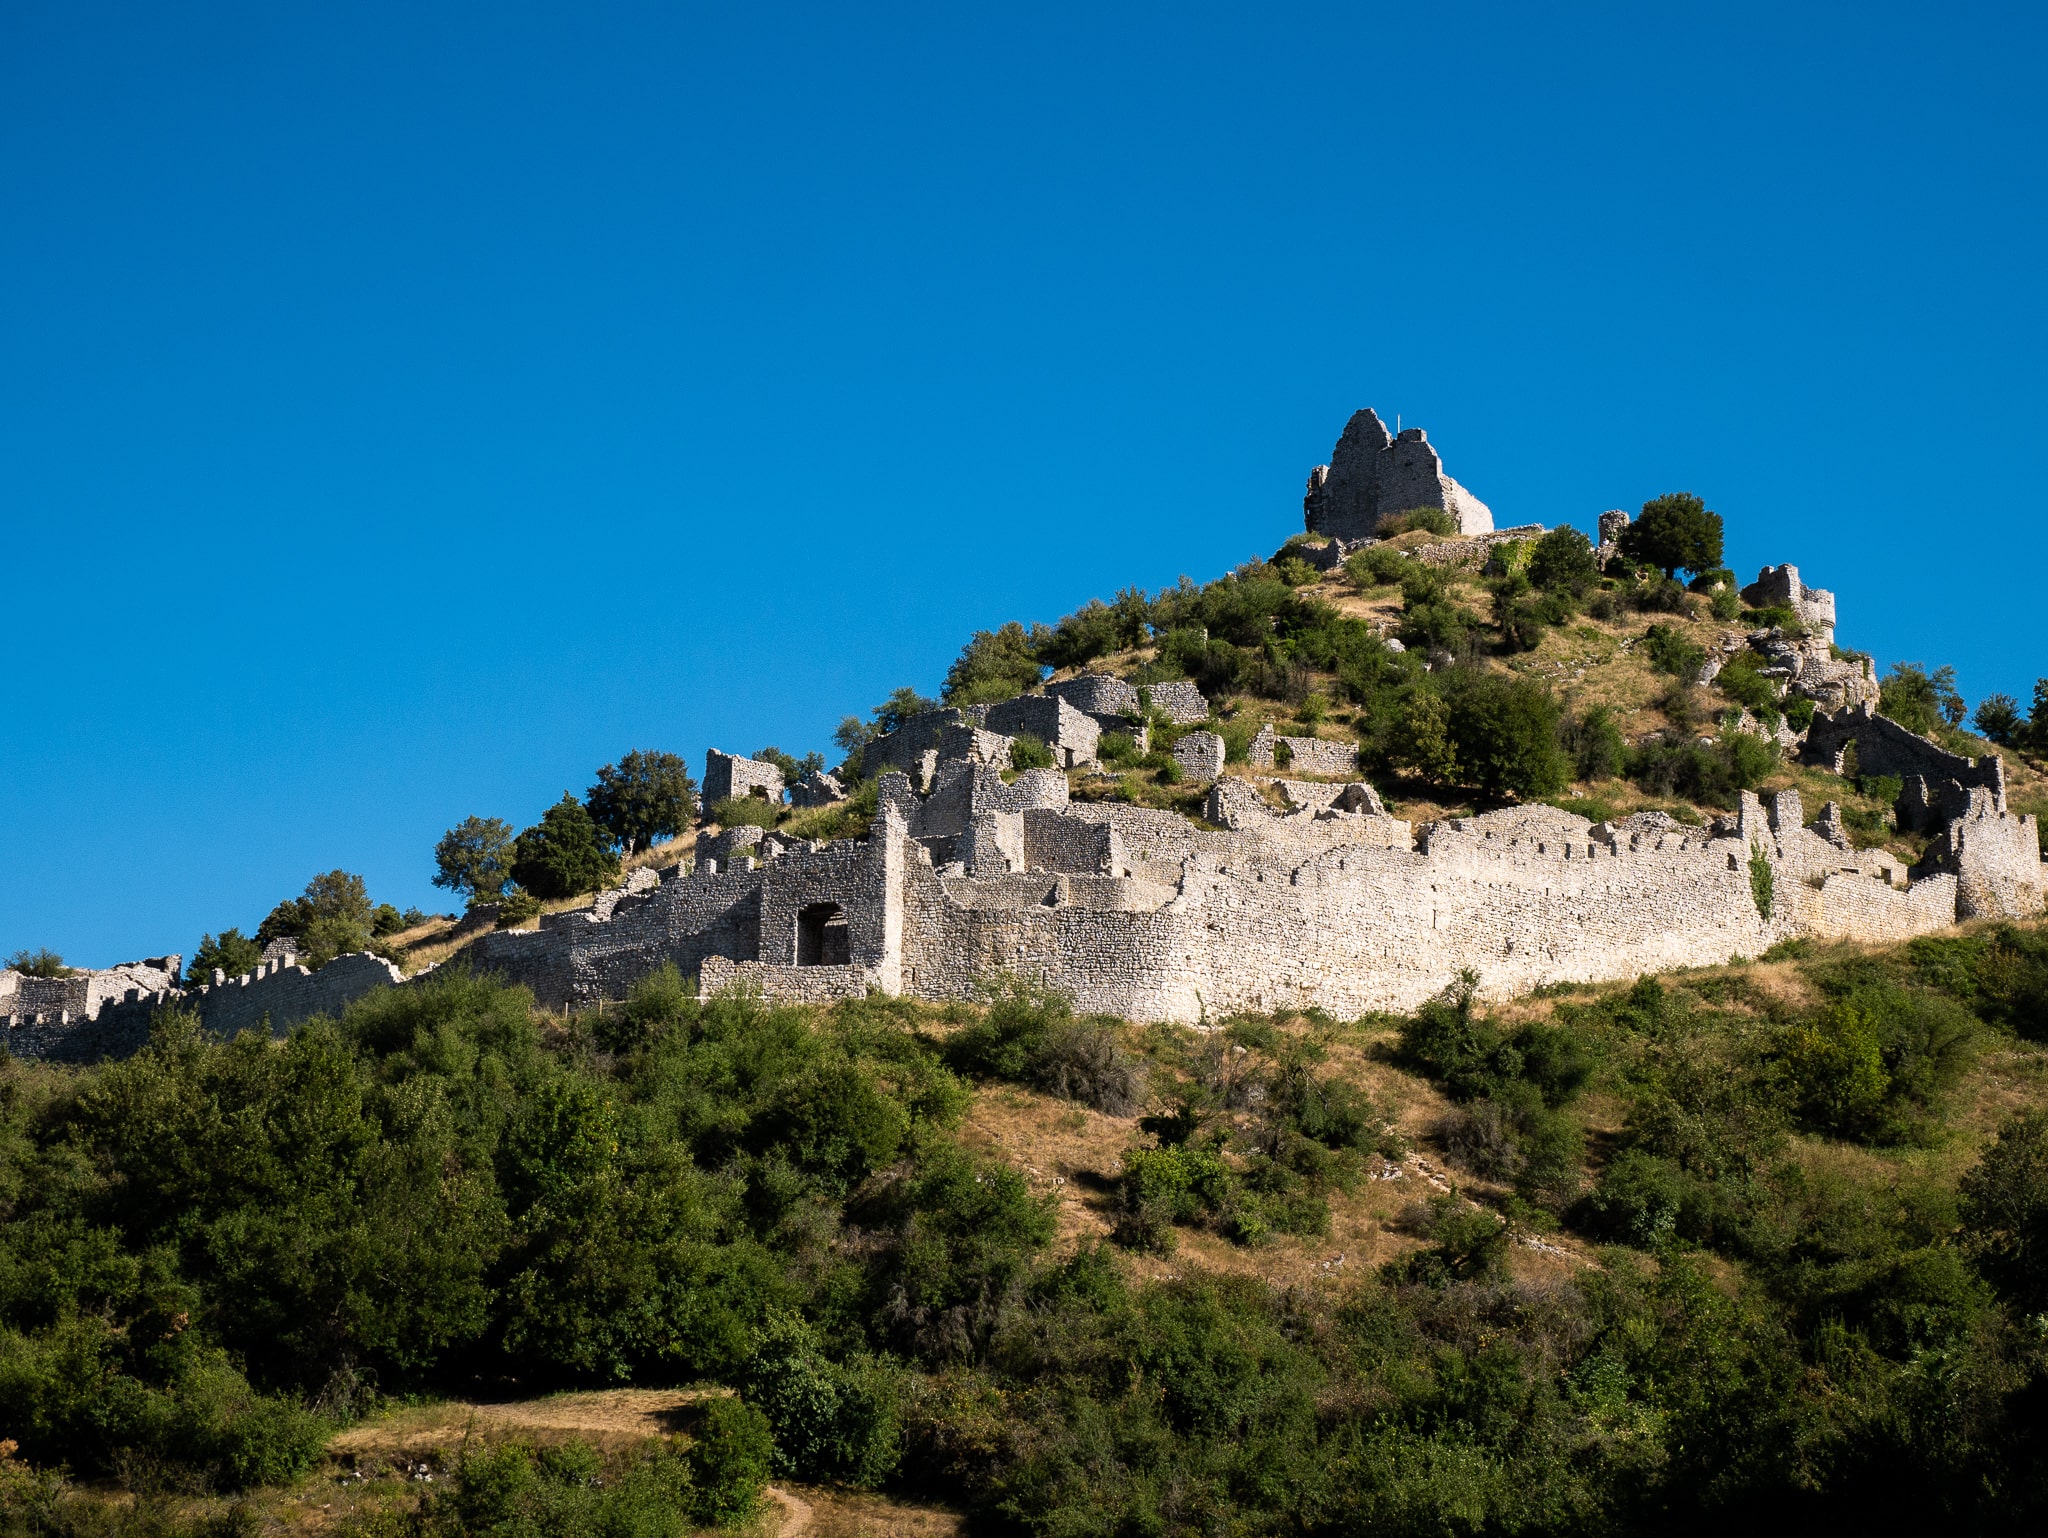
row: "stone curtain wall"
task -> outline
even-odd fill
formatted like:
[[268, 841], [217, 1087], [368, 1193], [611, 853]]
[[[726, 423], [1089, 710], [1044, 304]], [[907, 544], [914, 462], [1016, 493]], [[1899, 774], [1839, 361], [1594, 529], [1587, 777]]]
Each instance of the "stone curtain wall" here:
[[170, 986], [125, 987], [117, 998], [106, 996], [119, 983], [175, 978], [169, 957], [97, 972], [90, 979], [42, 980], [81, 984], [91, 1011], [8, 1012], [7, 1048], [14, 1056], [76, 1062], [130, 1055], [146, 1041], [154, 1015], [167, 1008], [192, 1011], [209, 1031], [229, 1037], [249, 1028], [281, 1032], [317, 1015], [338, 1016], [347, 1005], [371, 991], [403, 981], [398, 967], [367, 952], [341, 956], [315, 972], [301, 965], [269, 961], [250, 973], [185, 992]]
[[1994, 791], [1997, 810], [2005, 810], [2004, 765], [1995, 753], [1974, 759], [1949, 751], [1878, 713], [1874, 705], [1867, 702], [1832, 714], [1817, 713], [1807, 736], [1804, 756], [1839, 773], [1846, 748], [1854, 742], [1859, 774], [1925, 778], [1931, 782], [1953, 781], [1964, 787], [1981, 786]]
[[539, 930], [499, 932], [483, 936], [444, 965], [464, 965], [530, 987], [539, 1003], [551, 1008], [582, 1007], [624, 995], [636, 981], [670, 961], [686, 974], [697, 973], [708, 956], [758, 959], [760, 945], [762, 872], [756, 871], [705, 873], [702, 869], [664, 881], [655, 892], [617, 903], [608, 918], [595, 918], [594, 909], [547, 916]]
[[404, 981], [401, 969], [383, 958], [367, 953], [351, 953], [335, 959], [315, 972], [301, 965], [280, 966], [197, 991], [187, 997], [188, 1007], [195, 1007], [207, 1030], [230, 1037], [243, 1030], [265, 1028], [277, 1033], [318, 1014], [337, 1018], [349, 1003], [376, 989]]
[[734, 962], [719, 956], [707, 957], [700, 972], [699, 993], [706, 997], [730, 990], [754, 992], [777, 1002], [827, 1004], [850, 998], [863, 998], [879, 983], [867, 969], [852, 965], [812, 966], [777, 966], [751, 961]]

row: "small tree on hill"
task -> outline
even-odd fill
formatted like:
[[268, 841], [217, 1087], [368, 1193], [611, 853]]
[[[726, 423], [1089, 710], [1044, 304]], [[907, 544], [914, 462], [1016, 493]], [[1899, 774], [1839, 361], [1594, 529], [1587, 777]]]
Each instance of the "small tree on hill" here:
[[1536, 541], [1528, 561], [1526, 572], [1529, 581], [1539, 588], [1547, 590], [1574, 586], [1598, 576], [1598, 563], [1593, 545], [1584, 533], [1569, 526], [1561, 526], [1549, 531]]
[[1455, 679], [1447, 692], [1450, 709], [1449, 732], [1464, 780], [1490, 795], [1513, 795], [1524, 800], [1557, 793], [1567, 782], [1571, 767], [1558, 742], [1559, 708], [1549, 691], [1531, 680], [1470, 671]]
[[597, 783], [588, 790], [585, 805], [593, 824], [629, 854], [658, 840], [675, 837], [691, 825], [698, 809], [697, 786], [681, 756], [667, 752], [636, 751], [626, 754], [617, 765], [605, 765], [597, 771]]
[[2025, 724], [2019, 712], [2017, 701], [2010, 695], [1999, 693], [1986, 697], [1978, 706], [1973, 720], [1979, 733], [1990, 741], [2005, 746], [2017, 746], [2025, 729]]
[[618, 875], [619, 861], [607, 846], [601, 832], [585, 807], [566, 791], [563, 798], [546, 812], [539, 823], [523, 831], [514, 842], [511, 875], [521, 888], [539, 899], [552, 900], [600, 890]]
[[43, 979], [59, 979], [71, 976], [72, 970], [64, 962], [60, 954], [47, 947], [40, 947], [33, 950], [24, 948], [10, 955], [4, 963], [5, 967], [27, 976]]
[[1942, 666], [1930, 673], [1919, 663], [1903, 662], [1895, 664], [1880, 685], [1880, 711], [1908, 730], [1924, 735], [1931, 734], [1939, 723], [1960, 724], [1965, 705], [1955, 686], [1954, 667]]
[[1681, 569], [1696, 573], [1717, 569], [1722, 565], [1723, 523], [1719, 515], [1708, 510], [1701, 499], [1689, 493], [1671, 493], [1645, 502], [1639, 517], [1624, 530], [1618, 543], [1624, 557], [1661, 568], [1669, 578]]
[[466, 896], [473, 902], [498, 899], [510, 878], [511, 853], [514, 830], [503, 819], [471, 816], [444, 834], [434, 850], [437, 871], [432, 884]]
[[375, 912], [362, 877], [339, 869], [313, 877], [300, 897], [282, 902], [265, 918], [255, 937], [260, 948], [275, 940], [289, 937], [310, 966], [317, 967], [342, 954], [369, 949]]
[[1050, 641], [1051, 632], [1039, 624], [1028, 633], [1023, 625], [1012, 620], [995, 631], [977, 631], [949, 669], [941, 692], [945, 703], [953, 705], [991, 703], [1015, 697], [1042, 681], [1045, 670], [1039, 659], [1039, 650]]
[[813, 772], [825, 769], [824, 755], [814, 750], [799, 758], [772, 745], [757, 750], [753, 756], [756, 760], [774, 764], [781, 770], [786, 786], [792, 786]]
[[218, 936], [203, 934], [202, 939], [187, 968], [185, 982], [187, 987], [210, 985], [216, 968], [230, 979], [252, 971], [262, 959], [262, 947], [235, 928], [228, 928]]

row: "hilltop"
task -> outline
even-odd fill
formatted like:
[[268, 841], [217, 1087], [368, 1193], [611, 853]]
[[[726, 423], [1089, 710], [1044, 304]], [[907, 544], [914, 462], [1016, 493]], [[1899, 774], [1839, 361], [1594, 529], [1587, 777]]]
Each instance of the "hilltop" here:
[[2048, 1512], [2048, 924], [2042, 920], [2048, 689], [2030, 719], [1986, 701], [1974, 736], [1945, 669], [1876, 668], [1835, 636], [1854, 608], [1782, 565], [1743, 585], [1719, 565], [1720, 519], [1681, 493], [1578, 531], [1500, 528], [1416, 429], [1395, 437], [1364, 412], [1309, 480], [1304, 533], [1209, 584], [1119, 593], [1049, 624], [999, 623], [966, 639], [935, 699], [908, 688], [840, 726], [841, 762], [711, 750], [698, 784], [673, 754], [628, 754], [526, 831], [472, 817], [435, 852], [464, 916], [384, 911], [343, 871], [206, 945], [240, 974], [164, 957], [74, 974], [45, 954], [7, 972], [13, 1050], [0, 1086], [0, 1521], [21, 1532], [678, 1533], [700, 1526], [827, 1532], [1647, 1532], [1793, 1523], [2020, 1530]]

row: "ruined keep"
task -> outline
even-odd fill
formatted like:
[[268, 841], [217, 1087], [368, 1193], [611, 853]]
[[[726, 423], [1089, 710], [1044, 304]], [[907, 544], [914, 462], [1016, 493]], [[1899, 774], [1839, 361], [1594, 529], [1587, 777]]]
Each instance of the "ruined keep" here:
[[1328, 465], [1318, 465], [1311, 471], [1303, 504], [1306, 530], [1342, 542], [1372, 537], [1382, 517], [1422, 508], [1441, 508], [1455, 517], [1457, 534], [1487, 534], [1495, 528], [1489, 508], [1442, 471], [1441, 459], [1418, 427], [1393, 436], [1370, 407], [1356, 412], [1345, 427]]

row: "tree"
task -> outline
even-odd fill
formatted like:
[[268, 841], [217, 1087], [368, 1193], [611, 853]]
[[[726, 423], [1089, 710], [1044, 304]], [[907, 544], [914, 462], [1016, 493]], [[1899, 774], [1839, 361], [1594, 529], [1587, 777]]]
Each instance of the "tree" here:
[[1964, 716], [1964, 703], [1956, 689], [1954, 669], [1947, 665], [1928, 673], [1920, 663], [1903, 662], [1895, 664], [1880, 686], [1879, 711], [1911, 731], [1927, 736], [1941, 722], [1958, 725]]
[[2001, 1128], [1995, 1143], [1960, 1183], [1965, 1244], [1981, 1272], [2026, 1313], [2048, 1312], [2048, 1112], [2035, 1110], [2012, 1116]]
[[1559, 708], [1547, 689], [1528, 679], [1469, 672], [1456, 679], [1448, 693], [1450, 737], [1465, 781], [1491, 795], [1513, 795], [1525, 800], [1555, 793], [1566, 784], [1571, 767], [1558, 743]]
[[467, 896], [472, 901], [488, 901], [500, 897], [509, 878], [513, 829], [503, 819], [471, 816], [445, 833], [433, 851], [437, 868], [432, 884]]
[[2019, 712], [2017, 701], [2010, 695], [1998, 693], [1985, 698], [1977, 708], [1974, 719], [1978, 732], [1992, 742], [2005, 746], [2018, 746], [2025, 731], [2025, 724]]
[[757, 760], [774, 764], [782, 771], [785, 785], [794, 785], [811, 773], [824, 771], [825, 763], [823, 754], [813, 750], [799, 758], [772, 745], [757, 750], [753, 757]]
[[587, 809], [565, 790], [564, 797], [544, 814], [541, 822], [521, 832], [513, 843], [511, 878], [538, 899], [553, 900], [600, 890], [618, 875], [619, 863]]
[[1623, 556], [1663, 569], [1667, 577], [1673, 577], [1680, 568], [1697, 573], [1721, 567], [1724, 525], [1720, 516], [1708, 510], [1701, 499], [1689, 493], [1672, 493], [1645, 502], [1639, 517], [1623, 531], [1619, 543]]
[[234, 927], [221, 932], [217, 939], [213, 934], [203, 934], [202, 939], [187, 968], [185, 982], [187, 987], [210, 985], [215, 969], [232, 978], [251, 972], [261, 961], [262, 947]]
[[1388, 757], [1396, 766], [1409, 768], [1425, 779], [1446, 782], [1454, 782], [1458, 773], [1456, 753], [1449, 734], [1450, 709], [1440, 695], [1429, 689], [1418, 689], [1401, 709], [1399, 725], [1389, 745]]
[[597, 771], [597, 782], [587, 793], [585, 805], [593, 824], [629, 854], [658, 840], [675, 837], [691, 825], [697, 813], [697, 786], [680, 755], [653, 751], [636, 751], [627, 753], [616, 765], [605, 765]]
[[897, 730], [911, 717], [939, 708], [940, 702], [921, 695], [915, 690], [906, 686], [897, 689], [871, 712], [874, 719], [876, 734], [885, 735]]
[[259, 926], [255, 941], [263, 948], [278, 939], [292, 939], [308, 964], [316, 968], [342, 954], [369, 949], [375, 912], [362, 877], [339, 869], [316, 876], [309, 881], [302, 896], [279, 903]]
[[1041, 681], [1045, 671], [1037, 656], [1041, 647], [1050, 640], [1050, 632], [1041, 624], [1028, 633], [1023, 625], [1012, 620], [995, 631], [977, 631], [949, 669], [941, 694], [945, 703], [955, 705], [995, 702], [1015, 697]]
[[1536, 587], [1549, 590], [1590, 580], [1598, 574], [1598, 564], [1592, 543], [1584, 533], [1569, 526], [1561, 526], [1549, 531], [1536, 541], [1527, 565], [1527, 576]]
[[40, 947], [34, 950], [22, 949], [8, 956], [5, 967], [27, 976], [45, 979], [61, 979], [71, 975], [72, 969], [66, 966], [60, 954], [46, 947]]

